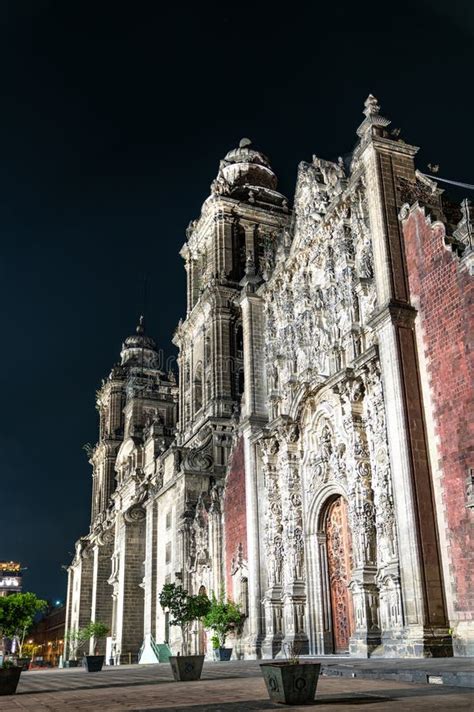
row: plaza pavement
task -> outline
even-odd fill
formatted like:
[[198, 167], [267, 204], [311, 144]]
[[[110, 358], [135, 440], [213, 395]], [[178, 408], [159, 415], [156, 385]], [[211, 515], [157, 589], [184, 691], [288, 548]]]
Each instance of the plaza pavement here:
[[[165, 710], [187, 712], [248, 712], [260, 710], [314, 710], [330, 712], [358, 709], [377, 712], [443, 711], [474, 710], [474, 689], [467, 687], [453, 687], [442, 684], [415, 684], [398, 679], [362, 679], [367, 661], [333, 660], [325, 665], [325, 675], [320, 677], [315, 703], [308, 706], [284, 706], [270, 703], [257, 661], [235, 661], [227, 663], [205, 663], [202, 680], [198, 682], [173, 683], [169, 665], [107, 667], [100, 673], [88, 673], [81, 669], [30, 671], [22, 674], [17, 695], [0, 697], [0, 712], [161, 712]], [[440, 681], [438, 674], [445, 664], [454, 672], [460, 666], [472, 671], [472, 661], [457, 660], [437, 662], [435, 671], [434, 661], [412, 661], [402, 674], [410, 674], [417, 664], [424, 663], [417, 671], [431, 666], [432, 680]], [[392, 675], [389, 664], [387, 675]], [[366, 673], [371, 675], [371, 670], [366, 667]], [[342, 666], [344, 673], [337, 672]]]

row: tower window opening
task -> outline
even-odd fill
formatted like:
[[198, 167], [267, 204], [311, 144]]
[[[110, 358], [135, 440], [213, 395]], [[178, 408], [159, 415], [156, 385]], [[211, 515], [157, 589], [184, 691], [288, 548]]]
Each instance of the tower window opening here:
[[245, 229], [240, 224], [236, 223], [233, 227], [232, 243], [233, 263], [233, 277], [236, 281], [240, 281], [245, 276], [246, 260], [246, 238]]
[[196, 368], [194, 378], [194, 410], [195, 412], [199, 411], [202, 407], [203, 403], [203, 382], [202, 365], [203, 364], [199, 363]]

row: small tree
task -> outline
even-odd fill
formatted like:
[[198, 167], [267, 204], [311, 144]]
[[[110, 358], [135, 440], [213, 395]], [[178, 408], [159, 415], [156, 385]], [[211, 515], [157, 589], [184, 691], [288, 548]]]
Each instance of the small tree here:
[[210, 602], [208, 598], [205, 594], [191, 595], [180, 585], [171, 583], [164, 585], [159, 598], [162, 608], [169, 611], [172, 617], [170, 620], [170, 625], [177, 626], [181, 628], [182, 642], [182, 655], [188, 655], [190, 626], [194, 621], [202, 619], [210, 610]]
[[77, 660], [78, 649], [83, 641], [82, 634], [82, 630], [74, 629], [69, 629], [65, 636], [65, 640], [68, 645], [68, 660]]
[[99, 654], [98, 653], [98, 645], [99, 641], [105, 638], [109, 632], [108, 626], [103, 623], [99, 621], [91, 621], [89, 624], [79, 631], [81, 641], [87, 641], [94, 638], [95, 655]]
[[230, 600], [225, 601], [223, 592], [218, 599], [213, 595], [209, 612], [204, 616], [203, 621], [205, 627], [212, 630], [218, 639], [220, 647], [224, 647], [226, 639], [229, 633], [238, 629], [242, 622], [243, 616], [238, 606]]
[[47, 602], [37, 597], [34, 593], [26, 592], [0, 597], [0, 637], [4, 637], [18, 640], [19, 656], [21, 658], [25, 637], [32, 626], [36, 615], [47, 607]]

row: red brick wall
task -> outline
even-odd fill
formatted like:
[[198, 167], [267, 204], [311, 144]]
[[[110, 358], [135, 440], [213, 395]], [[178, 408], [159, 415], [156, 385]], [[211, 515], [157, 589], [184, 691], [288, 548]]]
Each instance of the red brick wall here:
[[224, 498], [225, 562], [226, 587], [228, 595], [232, 595], [231, 561], [237, 555], [239, 544], [242, 544], [243, 558], [247, 560], [246, 518], [245, 495], [245, 471], [243, 438], [239, 438], [232, 453], [230, 469], [227, 477]]
[[474, 280], [460, 264], [459, 258], [445, 246], [443, 227], [437, 223], [433, 228], [420, 207], [412, 210], [403, 227], [411, 301], [418, 308], [437, 438], [443, 503], [447, 528], [450, 581], [445, 582], [446, 586], [452, 585], [457, 621], [472, 619], [474, 607], [474, 568], [472, 564], [472, 543], [474, 539], [473, 513], [466, 506], [466, 480], [469, 466], [473, 466], [472, 460], [474, 436], [474, 351], [472, 342], [474, 331], [474, 315], [472, 307], [474, 299]]

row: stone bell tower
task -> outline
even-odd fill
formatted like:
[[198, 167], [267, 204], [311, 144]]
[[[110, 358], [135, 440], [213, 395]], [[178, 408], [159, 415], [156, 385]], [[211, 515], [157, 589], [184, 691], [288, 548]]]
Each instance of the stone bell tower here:
[[[207, 496], [214, 486], [221, 496], [235, 426], [247, 395], [244, 379], [244, 328], [240, 303], [242, 283], [249, 265], [255, 274], [262, 275], [268, 270], [276, 235], [288, 221], [288, 202], [277, 190], [277, 179], [266, 156], [253, 148], [250, 139], [242, 139], [238, 148], [231, 150], [220, 163], [218, 174], [211, 186], [211, 193], [202, 206], [201, 217], [189, 224], [186, 242], [181, 251], [187, 272], [187, 318], [179, 324], [174, 340], [179, 349], [180, 391], [180, 417], [178, 429], [178, 443], [184, 455], [182, 468], [190, 476], [186, 487], [184, 508], [189, 518], [200, 495]], [[205, 583], [194, 564], [184, 566], [184, 584], [193, 588], [193, 571], [196, 586], [205, 585], [217, 590], [222, 582], [222, 533], [217, 539], [214, 563], [201, 561], [202, 566], [209, 564], [214, 573]], [[190, 538], [184, 549], [195, 546]]]
[[[154, 340], [146, 334], [142, 316], [134, 334], [126, 338], [122, 345], [119, 363], [114, 365], [98, 391], [96, 405], [99, 415], [99, 435], [97, 443], [89, 452], [93, 482], [91, 522], [89, 534], [76, 542], [76, 555], [69, 569], [66, 631], [81, 628], [91, 621], [101, 621], [109, 627], [111, 642], [109, 656], [118, 660], [137, 655], [143, 638], [143, 572], [145, 532], [145, 511], [142, 504], [148, 493], [150, 473], [146, 463], [168, 447], [173, 439], [176, 420], [177, 387], [172, 373], [165, 375], [160, 368], [160, 355]], [[99, 650], [105, 653], [105, 641], [99, 641]], [[95, 642], [91, 641], [90, 650], [95, 649]]]

